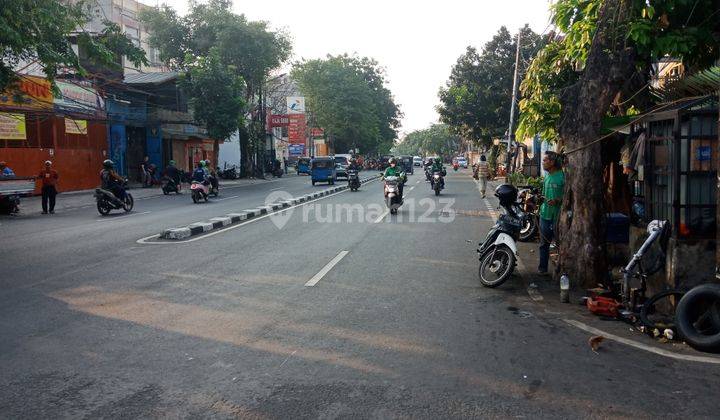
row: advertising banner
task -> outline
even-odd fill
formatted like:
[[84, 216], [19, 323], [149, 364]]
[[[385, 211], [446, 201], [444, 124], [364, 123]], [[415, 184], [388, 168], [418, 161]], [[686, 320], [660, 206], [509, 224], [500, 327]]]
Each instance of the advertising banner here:
[[290, 144], [288, 147], [290, 157], [291, 156], [303, 156], [305, 151], [305, 145], [303, 144]]
[[269, 118], [271, 119], [270, 124], [271, 127], [287, 127], [289, 124], [289, 116], [285, 114], [274, 114]]
[[51, 108], [53, 105], [53, 96], [50, 82], [42, 78], [31, 76], [22, 76], [14, 89], [0, 93], [0, 106], [3, 106], [26, 109], [40, 109]]
[[305, 144], [306, 134], [306, 123], [304, 114], [288, 114], [289, 119], [288, 126], [288, 140], [290, 144]]
[[324, 137], [324, 130], [321, 128], [312, 128], [311, 132], [311, 136], [314, 138], [320, 138]]
[[0, 139], [7, 140], [26, 140], [26, 126], [24, 114], [6, 113], [0, 113]]
[[60, 96], [54, 98], [54, 104], [56, 109], [63, 111], [76, 112], [93, 115], [102, 113], [104, 108], [104, 101], [90, 85], [89, 83], [78, 83], [78, 84], [61, 81], [56, 81], [57, 85], [60, 92]]
[[87, 120], [78, 120], [69, 118], [65, 118], [65, 130], [66, 134], [72, 134], [87, 135]]
[[287, 97], [287, 114], [305, 114], [305, 97]]

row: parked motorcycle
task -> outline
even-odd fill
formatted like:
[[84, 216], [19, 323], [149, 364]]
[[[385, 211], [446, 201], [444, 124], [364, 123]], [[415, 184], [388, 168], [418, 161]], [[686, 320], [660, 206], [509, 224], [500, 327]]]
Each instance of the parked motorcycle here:
[[433, 171], [431, 179], [431, 187], [434, 191], [436, 196], [439, 196], [442, 189], [444, 189], [444, 182], [443, 173], [439, 171]]
[[539, 188], [529, 187], [519, 191], [518, 201], [517, 206], [519, 207], [518, 211], [523, 213], [523, 226], [520, 232], [519, 240], [522, 242], [532, 241], [536, 236], [539, 230], [538, 212], [542, 199]]
[[191, 196], [194, 203], [196, 204], [203, 200], [207, 202], [210, 194], [211, 194], [210, 188], [210, 184], [208, 181], [204, 182], [193, 181], [191, 184]]
[[358, 171], [354, 169], [351, 169], [347, 171], [348, 181], [348, 185], [351, 191], [357, 191], [360, 187], [361, 183], [359, 178]]
[[180, 193], [181, 186], [172, 178], [168, 177], [164, 177], [161, 179], [162, 185], [162, 190], [165, 195], [169, 195], [172, 191], [177, 194], [181, 194]]
[[518, 191], [513, 185], [503, 184], [496, 188], [495, 195], [499, 200], [504, 212], [490, 230], [483, 242], [479, 244], [478, 252], [479, 256], [479, 279], [482, 285], [491, 288], [501, 285], [512, 275], [517, 261], [517, 249], [516, 242], [519, 238], [519, 233], [522, 226], [522, 218], [515, 213]]
[[19, 209], [20, 199], [18, 195], [14, 194], [2, 194], [0, 197], [0, 214], [11, 214], [11, 215], [19, 213]]
[[386, 204], [391, 214], [396, 214], [398, 209], [402, 204], [402, 200], [400, 196], [399, 188], [402, 181], [400, 177], [393, 176], [389, 176], [384, 179], [385, 183], [384, 188], [384, 192]]
[[223, 170], [222, 170], [218, 167], [217, 169], [217, 173], [220, 178], [233, 180], [238, 178], [238, 175], [236, 167], [234, 165], [230, 167]]
[[108, 214], [113, 210], [123, 209], [126, 212], [130, 212], [133, 208], [134, 204], [134, 200], [131, 194], [126, 191], [124, 199], [122, 200], [116, 197], [111, 191], [101, 188], [97, 188], [94, 195], [98, 212], [103, 216]]

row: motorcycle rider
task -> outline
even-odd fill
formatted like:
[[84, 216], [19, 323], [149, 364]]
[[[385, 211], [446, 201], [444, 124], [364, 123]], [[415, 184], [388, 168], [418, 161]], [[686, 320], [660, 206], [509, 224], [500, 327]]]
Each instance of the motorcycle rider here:
[[180, 172], [176, 166], [176, 162], [174, 160], [170, 160], [164, 172], [164, 176], [172, 180], [175, 184], [179, 191], [181, 183], [181, 179]]
[[397, 160], [393, 157], [388, 160], [389, 166], [385, 170], [382, 176], [383, 179], [390, 176], [395, 176], [400, 178], [398, 185], [398, 191], [401, 202], [403, 198], [403, 190], [404, 184], [407, 180], [407, 177], [405, 173], [397, 164]]
[[218, 190], [219, 188], [218, 180], [215, 172], [211, 170], [210, 161], [208, 158], [207, 160], [201, 161], [203, 165], [203, 170], [204, 170], [211, 185], [212, 190], [213, 189]]
[[193, 181], [199, 182], [205, 184], [207, 181], [209, 176], [204, 167], [204, 161], [200, 160], [197, 164], [197, 168], [193, 171], [192, 180]]
[[444, 176], [446, 176], [446, 172], [442, 163], [442, 162], [441, 158], [436, 158], [432, 163], [430, 172], [440, 172], [442, 176], [440, 179], [441, 184], [441, 188], [444, 188]]
[[100, 174], [102, 188], [112, 192], [115, 197], [121, 200], [125, 200], [126, 192], [124, 187], [125, 179], [120, 176], [114, 169], [114, 162], [107, 158], [103, 163], [103, 169]]

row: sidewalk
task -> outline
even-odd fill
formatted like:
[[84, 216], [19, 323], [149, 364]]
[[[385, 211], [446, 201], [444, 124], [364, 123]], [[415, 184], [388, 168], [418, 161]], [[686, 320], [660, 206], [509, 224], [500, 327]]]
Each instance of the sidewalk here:
[[[715, 364], [720, 364], [720, 356], [698, 351], [679, 340], [663, 342], [649, 336], [630, 324], [619, 320], [605, 318], [592, 314], [585, 305], [580, 305], [580, 299], [585, 296], [585, 290], [574, 285], [570, 290], [570, 303], [560, 303], [559, 281], [547, 275], [539, 275], [537, 271], [539, 241], [530, 242], [518, 242], [518, 264], [515, 273], [508, 282], [515, 282], [521, 294], [517, 296], [529, 310], [545, 318], [557, 320], [570, 327], [587, 334], [588, 338], [597, 335], [601, 335], [608, 339], [630, 347], [677, 360]], [[487, 199], [494, 208], [499, 206], [497, 200], [490, 191], [503, 182], [503, 179], [496, 179], [488, 183]], [[550, 272], [554, 271], [552, 257]]]
[[[60, 192], [57, 197], [55, 212], [59, 211], [96, 206], [94, 196], [93, 196], [95, 189], [83, 190], [65, 192]], [[128, 190], [136, 201], [159, 197], [164, 195], [159, 185], [147, 188], [143, 188], [140, 183], [131, 183]], [[263, 183], [269, 183], [279, 179], [270, 177], [266, 179], [245, 178], [234, 180], [219, 180], [220, 188], [229, 187], [251, 185]], [[21, 198], [21, 213], [41, 212], [41, 196]], [[183, 191], [189, 191], [190, 185], [183, 183]], [[292, 176], [296, 174], [289, 174], [286, 176]]]

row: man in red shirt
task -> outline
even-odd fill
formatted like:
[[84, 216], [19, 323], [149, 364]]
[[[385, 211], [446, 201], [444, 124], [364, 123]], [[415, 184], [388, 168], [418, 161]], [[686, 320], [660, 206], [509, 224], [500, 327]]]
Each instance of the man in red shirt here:
[[57, 181], [59, 177], [57, 172], [51, 168], [52, 162], [48, 160], [45, 162], [45, 166], [40, 172], [38, 177], [40, 180], [42, 188], [42, 214], [48, 214], [48, 200], [49, 202], [49, 213], [54, 215], [54, 209], [56, 201], [57, 190], [56, 187]]

